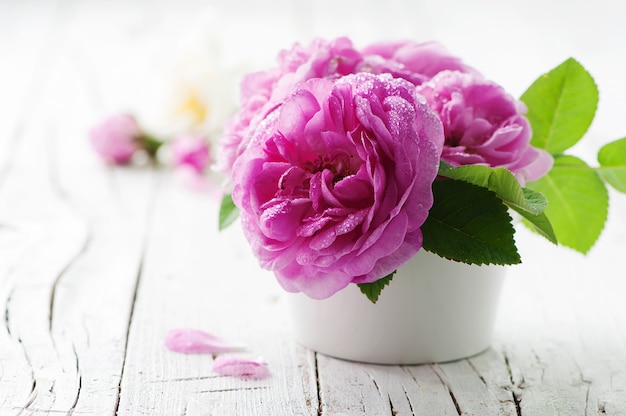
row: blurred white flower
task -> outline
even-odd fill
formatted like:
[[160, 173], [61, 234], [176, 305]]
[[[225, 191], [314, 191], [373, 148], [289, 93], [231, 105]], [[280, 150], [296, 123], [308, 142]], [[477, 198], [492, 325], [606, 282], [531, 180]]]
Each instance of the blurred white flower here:
[[248, 72], [252, 66], [252, 62], [246, 62], [246, 54], [242, 53], [239, 60], [232, 60], [232, 53], [228, 51], [230, 42], [225, 35], [229, 32], [223, 28], [229, 22], [215, 10], [207, 9], [198, 12], [196, 19], [181, 27], [176, 36], [165, 43], [159, 54], [159, 63], [163, 68], [163, 83], [154, 87], [162, 89], [159, 102], [154, 105], [153, 114], [147, 121], [152, 131], [159, 131], [162, 136], [173, 138], [185, 134], [205, 135], [211, 145], [220, 134], [225, 121], [235, 112], [238, 104], [238, 86], [244, 73]]

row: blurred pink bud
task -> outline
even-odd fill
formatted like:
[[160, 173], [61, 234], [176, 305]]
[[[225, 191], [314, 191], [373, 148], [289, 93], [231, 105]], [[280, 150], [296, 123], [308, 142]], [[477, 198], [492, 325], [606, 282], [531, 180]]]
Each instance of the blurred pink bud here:
[[135, 119], [132, 115], [121, 113], [112, 115], [102, 121], [98, 124], [92, 127], [89, 133], [91, 144], [94, 149], [107, 163], [120, 165], [127, 164], [132, 158], [139, 146], [138, 142], [141, 136], [141, 132]]
[[210, 153], [208, 144], [205, 137], [196, 135], [184, 135], [174, 139], [171, 144], [173, 163], [175, 167], [189, 167], [199, 174], [203, 173], [210, 162]]

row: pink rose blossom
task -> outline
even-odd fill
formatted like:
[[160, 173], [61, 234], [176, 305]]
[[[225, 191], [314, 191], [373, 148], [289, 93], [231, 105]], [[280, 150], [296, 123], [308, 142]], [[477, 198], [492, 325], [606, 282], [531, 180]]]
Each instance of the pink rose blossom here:
[[174, 139], [171, 144], [171, 149], [174, 167], [187, 167], [192, 169], [195, 173], [199, 174], [203, 173], [210, 161], [210, 152], [208, 144], [205, 137], [196, 135], [184, 135]]
[[417, 96], [413, 84], [390, 76], [363, 73], [343, 77], [335, 81], [317, 78], [303, 84], [258, 126], [249, 145], [235, 163], [233, 200], [240, 209], [244, 231], [262, 267], [273, 270], [282, 286], [289, 292], [303, 292], [310, 297], [319, 299], [328, 297], [349, 284], [372, 282], [390, 274], [419, 250], [422, 243], [421, 227], [433, 202], [431, 187], [437, 173], [443, 142], [443, 129], [440, 121], [422, 98]]
[[324, 78], [333, 79], [350, 74], [361, 72], [367, 72], [378, 74], [388, 73], [397, 78], [402, 78], [416, 85], [423, 83], [442, 70], [457, 70], [475, 74], [479, 73], [447, 52], [443, 46], [435, 42], [416, 43], [408, 41], [377, 43], [366, 47], [359, 52], [348, 38], [341, 37], [330, 41], [317, 38], [306, 47], [296, 44], [291, 49], [280, 52], [278, 58], [278, 67], [266, 71], [249, 74], [244, 79], [241, 86], [241, 107], [235, 116], [226, 123], [223, 135], [219, 141], [219, 148], [216, 170], [227, 173], [232, 171], [234, 160], [242, 153], [258, 123], [279, 106], [297, 85], [314, 78]]
[[530, 124], [524, 115], [526, 111], [525, 105], [505, 92], [503, 88], [478, 76], [456, 71], [443, 71], [427, 82], [417, 87], [417, 92], [425, 97], [431, 107], [440, 117], [443, 123], [445, 136], [445, 143], [441, 159], [454, 166], [476, 164], [506, 168], [513, 172], [521, 184], [538, 179], [549, 171], [553, 162], [552, 157], [543, 150], [532, 147], [530, 143], [532, 133]]
[[168, 349], [172, 351], [190, 354], [215, 354], [219, 353], [239, 351], [245, 348], [243, 345], [223, 339], [213, 334], [197, 329], [184, 329], [176, 329], [169, 331], [165, 339], [165, 344]]
[[102, 121], [91, 129], [89, 133], [91, 144], [97, 154], [101, 156], [106, 163], [121, 165], [129, 163], [133, 156], [139, 147], [138, 142], [141, 136], [141, 132], [134, 117], [128, 114], [115, 114]]
[[212, 367], [213, 371], [221, 375], [237, 377], [245, 379], [263, 379], [269, 376], [269, 370], [266, 362], [259, 359], [252, 359], [230, 356], [219, 356], [214, 361]]
[[355, 72], [355, 68], [362, 58], [360, 54], [354, 49], [351, 41], [346, 38], [338, 38], [331, 41], [315, 38], [307, 48], [296, 43], [291, 49], [280, 52], [278, 56], [278, 67], [267, 71], [252, 73], [244, 77], [241, 85], [240, 108], [236, 115], [226, 123], [223, 135], [219, 142], [220, 147], [216, 170], [223, 172], [230, 172], [235, 159], [243, 151], [251, 134], [261, 120], [278, 106], [292, 91], [295, 86], [309, 79], [316, 78], [335, 78]]
[[478, 71], [462, 62], [459, 58], [452, 55], [440, 44], [436, 42], [426, 42], [420, 43], [409, 41], [397, 41], [376, 43], [366, 47], [360, 52], [364, 55], [365, 66], [375, 73], [391, 73], [396, 77], [404, 78], [418, 85], [424, 81], [431, 78], [443, 70], [454, 70], [478, 75]]

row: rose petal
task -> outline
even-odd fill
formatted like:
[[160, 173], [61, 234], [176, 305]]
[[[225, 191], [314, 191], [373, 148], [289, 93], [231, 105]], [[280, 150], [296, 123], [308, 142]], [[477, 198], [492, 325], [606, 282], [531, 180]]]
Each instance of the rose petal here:
[[240, 351], [245, 349], [244, 345], [226, 340], [204, 331], [195, 329], [172, 329], [167, 335], [165, 339], [165, 344], [168, 349], [172, 351], [189, 354], [194, 353], [199, 353], [214, 354], [228, 352]]
[[248, 379], [261, 379], [266, 378], [269, 374], [267, 363], [258, 359], [257, 360], [230, 356], [219, 356], [213, 361], [212, 370], [220, 375], [238, 377]]

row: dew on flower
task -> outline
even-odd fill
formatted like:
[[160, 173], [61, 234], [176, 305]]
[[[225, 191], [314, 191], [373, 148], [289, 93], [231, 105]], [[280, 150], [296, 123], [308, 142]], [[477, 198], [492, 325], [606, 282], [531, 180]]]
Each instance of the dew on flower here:
[[[437, 172], [439, 150], [443, 145], [443, 127], [426, 121], [437, 117], [425, 104], [416, 103], [413, 83], [387, 75], [357, 73], [334, 80], [311, 79], [301, 85], [293, 95], [284, 101], [266, 130], [259, 131], [237, 160], [233, 175], [235, 201], [242, 209], [242, 223], [262, 263], [274, 272], [282, 286], [290, 292], [303, 292], [312, 298], [323, 299], [342, 289], [357, 276], [375, 280], [380, 270], [376, 265], [382, 262], [389, 268], [404, 262], [420, 248], [420, 226], [426, 218], [432, 201], [431, 186]], [[411, 212], [406, 221], [394, 221], [383, 239], [378, 237], [388, 228], [385, 218], [395, 218], [399, 211]], [[395, 172], [395, 161], [407, 166], [406, 172]], [[285, 211], [280, 209], [296, 201], [306, 201]], [[322, 111], [332, 111], [329, 117]], [[301, 188], [295, 196], [296, 185]], [[387, 246], [396, 247], [392, 253]]]
[[367, 214], [367, 210], [362, 210], [358, 212], [350, 214], [336, 226], [335, 230], [338, 235], [342, 235], [347, 233], [355, 229], [358, 225], [358, 224], [362, 223], [364, 219]]

